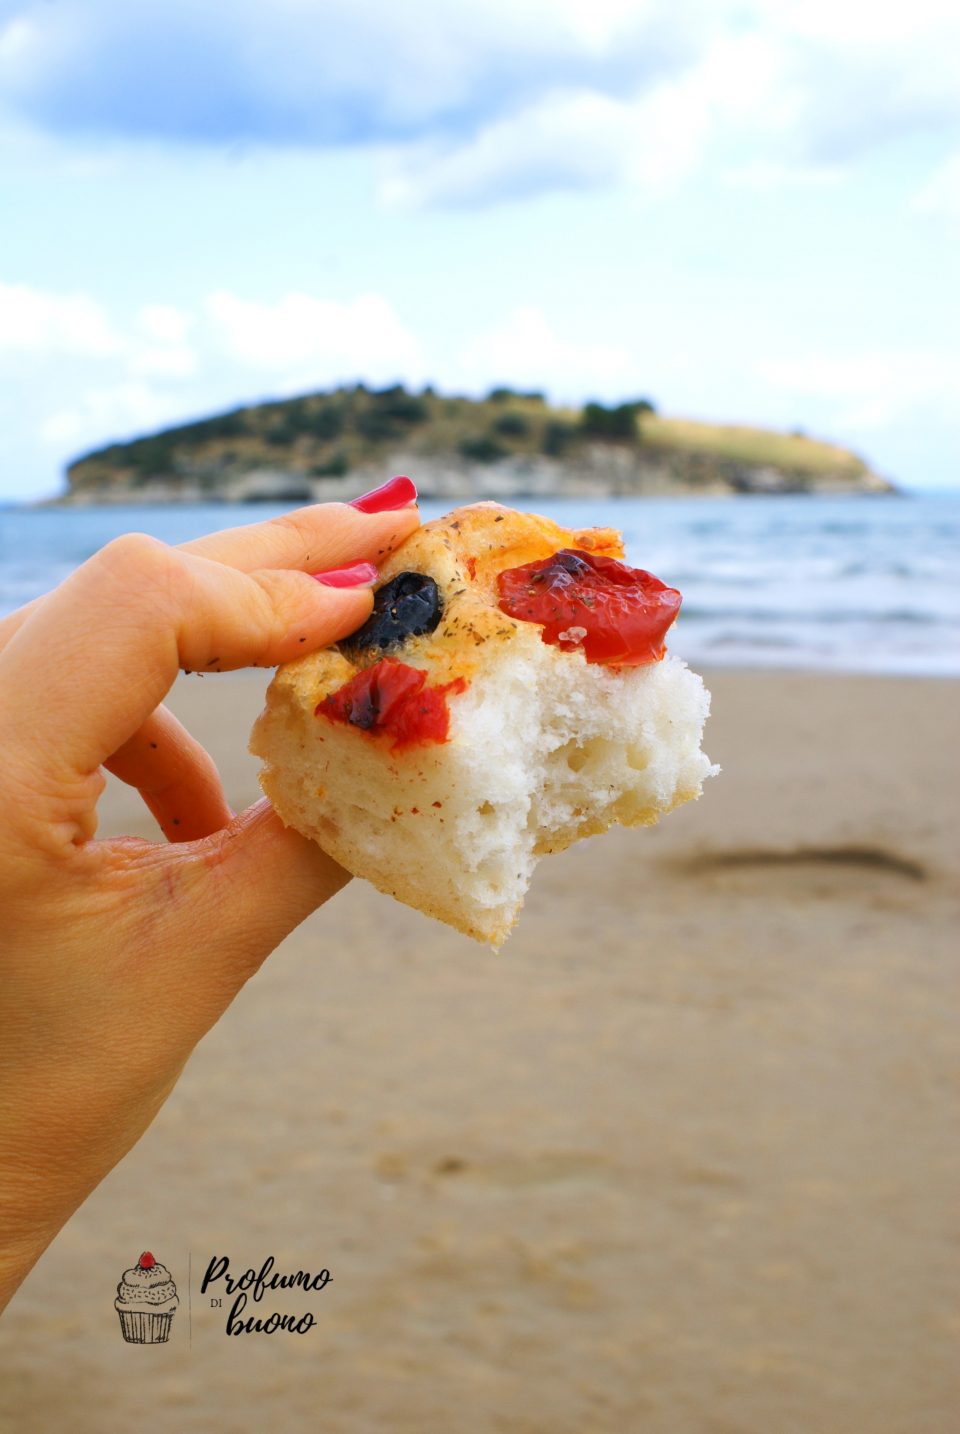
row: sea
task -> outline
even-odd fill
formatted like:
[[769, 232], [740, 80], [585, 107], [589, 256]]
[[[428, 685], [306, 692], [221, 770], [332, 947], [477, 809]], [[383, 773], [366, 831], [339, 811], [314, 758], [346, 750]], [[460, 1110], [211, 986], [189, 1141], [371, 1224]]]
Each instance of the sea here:
[[[566, 526], [613, 526], [624, 532], [628, 560], [681, 590], [684, 605], [668, 646], [693, 665], [774, 668], [904, 675], [960, 676], [960, 496], [787, 496], [775, 497], [511, 500], [513, 506], [545, 513]], [[226, 527], [262, 520], [285, 510], [283, 505], [210, 504], [186, 506], [0, 507], [0, 615], [49, 590], [106, 542], [125, 531], [143, 531], [174, 544]], [[437, 517], [450, 504], [423, 502], [423, 518]]]

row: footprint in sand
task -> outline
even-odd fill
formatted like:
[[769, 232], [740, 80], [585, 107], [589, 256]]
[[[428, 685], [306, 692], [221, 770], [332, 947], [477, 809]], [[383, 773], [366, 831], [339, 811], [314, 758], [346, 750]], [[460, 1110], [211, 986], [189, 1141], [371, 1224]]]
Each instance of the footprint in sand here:
[[890, 894], [895, 887], [903, 894], [929, 879], [930, 873], [920, 862], [879, 846], [864, 844], [830, 846], [812, 845], [782, 849], [743, 847], [695, 854], [670, 863], [681, 875], [710, 881], [735, 891], [755, 891], [761, 882], [764, 894], [780, 893], [844, 898], [873, 897]]
[[556, 1151], [513, 1155], [508, 1153], [480, 1158], [452, 1154], [439, 1157], [425, 1166], [413, 1156], [392, 1152], [381, 1153], [374, 1165], [381, 1180], [395, 1182], [427, 1174], [434, 1179], [475, 1182], [502, 1189], [555, 1185], [609, 1178], [614, 1167], [605, 1156], [593, 1152]]

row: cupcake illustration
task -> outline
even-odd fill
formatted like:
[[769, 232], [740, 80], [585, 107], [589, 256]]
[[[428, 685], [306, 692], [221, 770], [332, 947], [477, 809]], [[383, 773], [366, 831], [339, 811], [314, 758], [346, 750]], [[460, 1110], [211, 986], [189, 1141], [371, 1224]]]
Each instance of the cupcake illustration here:
[[135, 1267], [124, 1271], [115, 1302], [124, 1339], [133, 1343], [158, 1343], [168, 1341], [173, 1317], [179, 1302], [175, 1284], [166, 1267], [156, 1261], [151, 1252], [147, 1251], [141, 1254]]

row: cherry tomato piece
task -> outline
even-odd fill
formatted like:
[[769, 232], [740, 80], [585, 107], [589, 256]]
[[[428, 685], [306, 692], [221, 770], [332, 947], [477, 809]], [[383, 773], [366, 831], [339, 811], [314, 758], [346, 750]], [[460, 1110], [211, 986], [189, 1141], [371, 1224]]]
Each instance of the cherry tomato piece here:
[[341, 687], [323, 699], [315, 708], [315, 715], [351, 725], [374, 735], [387, 734], [393, 738], [393, 749], [433, 742], [446, 742], [449, 730], [448, 694], [464, 692], [468, 683], [462, 678], [434, 687], [426, 687], [426, 672], [390, 659], [383, 660], [358, 672]]
[[499, 606], [510, 617], [541, 624], [543, 640], [566, 651], [581, 650], [588, 662], [619, 666], [635, 666], [660, 660], [665, 654], [664, 637], [680, 609], [681, 594], [645, 570], [631, 568], [618, 560], [580, 550], [564, 549], [545, 559], [501, 572], [498, 576]]

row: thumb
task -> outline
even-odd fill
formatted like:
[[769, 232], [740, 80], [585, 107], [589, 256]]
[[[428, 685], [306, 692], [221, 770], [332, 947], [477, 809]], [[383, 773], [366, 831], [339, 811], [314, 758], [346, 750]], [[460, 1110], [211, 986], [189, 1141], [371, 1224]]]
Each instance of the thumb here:
[[285, 826], [265, 797], [238, 815], [226, 828], [192, 845], [192, 858], [206, 869], [192, 894], [191, 922], [196, 965], [192, 977], [221, 986], [225, 1005], [287, 935], [350, 880], [350, 875], [314, 842]]

